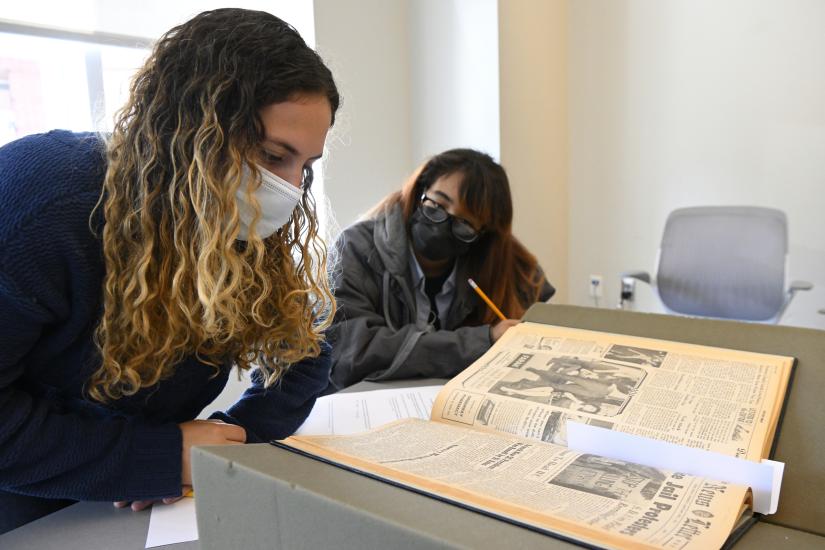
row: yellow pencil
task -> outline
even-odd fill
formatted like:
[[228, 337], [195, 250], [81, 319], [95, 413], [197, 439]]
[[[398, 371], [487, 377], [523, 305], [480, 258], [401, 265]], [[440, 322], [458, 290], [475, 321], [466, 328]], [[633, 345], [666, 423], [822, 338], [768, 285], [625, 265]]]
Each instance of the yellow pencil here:
[[468, 282], [473, 289], [501, 320], [506, 320], [506, 318], [502, 312], [499, 309], [477, 285], [472, 278], [468, 278]]
[[189, 489], [181, 496], [185, 497], [194, 498], [195, 495], [193, 489]]

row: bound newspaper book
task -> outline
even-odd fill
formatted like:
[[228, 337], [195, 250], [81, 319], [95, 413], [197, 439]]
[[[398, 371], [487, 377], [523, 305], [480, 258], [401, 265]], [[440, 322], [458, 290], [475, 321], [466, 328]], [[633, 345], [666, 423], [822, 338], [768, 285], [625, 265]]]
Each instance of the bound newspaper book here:
[[579, 543], [610, 548], [718, 548], [736, 539], [752, 521], [752, 494], [749, 487], [570, 450], [566, 446], [566, 421], [570, 420], [716, 452], [753, 461], [769, 458], [795, 360], [791, 358], [524, 322], [508, 331], [490, 350], [441, 389], [428, 420], [404, 419], [360, 434], [341, 436], [296, 436], [274, 443], [317, 459], [503, 519]]

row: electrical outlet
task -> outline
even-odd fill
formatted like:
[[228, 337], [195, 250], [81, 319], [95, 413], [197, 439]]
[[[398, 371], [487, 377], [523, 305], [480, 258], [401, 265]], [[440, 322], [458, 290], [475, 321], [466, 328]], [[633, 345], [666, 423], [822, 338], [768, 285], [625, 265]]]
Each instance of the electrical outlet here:
[[599, 298], [603, 296], [603, 279], [602, 275], [595, 275], [591, 274], [589, 277], [589, 293], [590, 297], [595, 298]]

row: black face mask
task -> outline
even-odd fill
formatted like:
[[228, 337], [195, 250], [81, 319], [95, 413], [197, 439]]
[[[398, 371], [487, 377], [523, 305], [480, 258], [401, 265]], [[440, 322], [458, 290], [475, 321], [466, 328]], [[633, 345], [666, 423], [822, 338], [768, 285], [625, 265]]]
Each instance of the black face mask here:
[[424, 217], [420, 209], [416, 209], [411, 219], [411, 235], [414, 249], [420, 254], [431, 261], [441, 261], [451, 259], [465, 254], [469, 251], [471, 244], [460, 241], [453, 236], [449, 219], [440, 223], [433, 222]]

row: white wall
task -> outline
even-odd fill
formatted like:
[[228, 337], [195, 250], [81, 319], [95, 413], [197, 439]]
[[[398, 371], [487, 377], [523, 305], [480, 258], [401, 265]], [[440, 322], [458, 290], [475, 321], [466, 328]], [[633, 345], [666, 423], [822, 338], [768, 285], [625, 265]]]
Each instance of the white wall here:
[[498, 160], [500, 148], [499, 121], [499, 72], [497, 0], [416, 0], [410, 3], [411, 125], [411, 160], [416, 165], [433, 155], [451, 148], [470, 147], [486, 152]]
[[344, 2], [337, 0], [315, 0], [317, 49], [331, 67], [343, 97], [339, 120], [328, 143], [329, 155], [325, 165], [325, 188], [338, 223], [346, 227], [391, 191], [396, 190], [426, 157], [452, 147], [472, 147], [484, 150], [497, 158], [499, 154], [496, 0], [355, 0]]
[[[783, 323], [825, 328], [825, 317], [815, 312], [825, 305], [825, 14], [825, 3], [818, 0], [613, 0], [577, 0], [569, 3], [570, 188], [570, 302], [588, 305], [587, 280], [589, 273], [605, 275], [606, 302], [614, 306], [618, 293], [618, 272], [634, 268], [652, 270], [666, 215], [674, 208], [702, 204], [751, 204], [781, 208], [790, 218], [790, 277], [815, 282], [814, 291], [797, 296]], [[651, 293], [641, 288], [638, 301], [646, 310], [657, 304]]]
[[501, 162], [509, 174], [514, 206], [513, 232], [538, 259], [549, 280], [557, 289], [553, 302], [566, 302], [568, 294], [568, 184], [567, 57], [567, 4], [565, 0], [501, 0], [499, 4], [501, 128]]
[[325, 190], [339, 224], [345, 227], [390, 192], [398, 188], [411, 169], [411, 104], [409, 27], [407, 1], [355, 0], [344, 2], [337, 0], [314, 0], [317, 51], [330, 66], [342, 97], [342, 104], [327, 145], [328, 154], [324, 164]]

